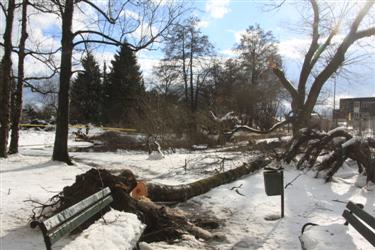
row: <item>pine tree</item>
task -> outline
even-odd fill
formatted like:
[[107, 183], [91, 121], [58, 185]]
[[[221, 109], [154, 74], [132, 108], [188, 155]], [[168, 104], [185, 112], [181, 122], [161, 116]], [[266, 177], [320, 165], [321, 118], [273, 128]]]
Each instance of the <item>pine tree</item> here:
[[131, 50], [127, 44], [124, 44], [116, 55], [112, 62], [112, 68], [104, 85], [104, 111], [106, 118], [106, 123], [114, 125], [127, 125], [131, 123], [131, 112], [140, 112], [141, 108], [140, 103], [145, 91], [142, 75], [137, 60], [135, 53]]
[[94, 57], [90, 52], [82, 60], [83, 72], [79, 73], [76, 79], [73, 81], [71, 91], [71, 109], [70, 113], [72, 122], [83, 123], [90, 123], [99, 124], [101, 120], [101, 101], [102, 95], [101, 74], [99, 66]]

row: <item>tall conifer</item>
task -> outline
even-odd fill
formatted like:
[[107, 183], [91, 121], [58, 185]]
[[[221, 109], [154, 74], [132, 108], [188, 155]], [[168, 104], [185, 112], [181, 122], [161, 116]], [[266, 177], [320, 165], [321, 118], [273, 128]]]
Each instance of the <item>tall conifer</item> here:
[[90, 123], [99, 124], [101, 120], [101, 101], [102, 95], [101, 74], [99, 66], [94, 57], [90, 52], [82, 60], [83, 72], [80, 72], [75, 80], [73, 81], [71, 91], [71, 108], [70, 112], [71, 116], [71, 121], [81, 123]]
[[108, 79], [104, 86], [104, 95], [105, 99], [104, 104], [104, 111], [106, 118], [106, 122], [113, 125], [127, 125], [131, 123], [131, 118], [130, 116], [132, 112], [140, 112], [141, 105], [141, 100], [144, 94], [145, 90], [141, 71], [140, 70], [135, 53], [131, 50], [127, 44], [124, 44], [116, 55], [113, 61], [111, 61], [112, 67], [111, 71], [108, 75]]

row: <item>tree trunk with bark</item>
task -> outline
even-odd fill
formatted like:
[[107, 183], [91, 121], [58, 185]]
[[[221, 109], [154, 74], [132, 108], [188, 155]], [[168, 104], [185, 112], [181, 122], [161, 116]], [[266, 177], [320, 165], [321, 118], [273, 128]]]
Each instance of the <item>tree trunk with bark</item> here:
[[24, 71], [25, 46], [25, 44], [28, 36], [27, 31], [27, 10], [28, 0], [23, 0], [22, 5], [21, 33], [20, 44], [19, 42], [18, 63], [18, 73], [17, 84], [16, 89], [14, 95], [14, 106], [13, 104], [12, 109], [11, 122], [12, 120], [11, 129], [11, 138], [9, 150], [9, 153], [18, 153], [19, 130], [19, 126], [22, 110], [23, 91]]
[[[213, 223], [206, 218], [196, 218], [198, 215], [191, 214], [176, 208], [171, 208], [154, 203], [154, 201], [173, 201], [177, 202], [184, 201], [194, 196], [202, 194], [208, 191], [212, 188], [235, 180], [243, 176], [263, 167], [269, 163], [269, 160], [259, 158], [248, 164], [243, 165], [238, 168], [187, 185], [171, 187], [146, 184], [149, 189], [150, 197], [146, 197], [142, 198], [130, 195], [131, 191], [137, 186], [137, 182], [133, 174], [130, 170], [124, 170], [120, 175], [116, 176], [103, 169], [92, 169], [85, 173], [77, 176], [74, 184], [70, 186], [65, 187], [61, 193], [51, 198], [50, 203], [42, 206], [42, 210], [37, 215], [34, 211], [33, 219], [40, 219], [51, 216], [71, 206], [105, 187], [109, 187], [114, 200], [110, 206], [114, 209], [137, 214], [141, 221], [147, 225], [147, 226], [140, 240], [148, 242], [159, 241], [172, 241], [177, 239], [181, 239], [184, 234], [190, 234], [200, 239], [209, 240], [213, 239], [215, 235], [208, 231], [209, 227], [203, 228], [194, 224], [194, 220], [200, 221], [200, 225], [205, 225], [204, 221]], [[86, 228], [102, 215], [98, 214], [83, 224], [81, 229]], [[46, 207], [51, 207], [55, 209], [52, 214], [47, 214]], [[168, 197], [174, 192], [179, 194]]]
[[[322, 55], [330, 49], [332, 44], [332, 40], [338, 33], [340, 24], [347, 23], [339, 19], [336, 24], [332, 25], [329, 35], [324, 40], [320, 39], [325, 36], [321, 30], [325, 25], [321, 23], [328, 18], [324, 16], [324, 11], [317, 0], [309, 0], [313, 14], [313, 20], [311, 20], [312, 32], [311, 42], [307, 52], [305, 55], [303, 64], [300, 73], [298, 84], [296, 87], [287, 79], [284, 72], [279, 68], [273, 68], [273, 72], [278, 78], [283, 87], [288, 91], [292, 99], [291, 108], [294, 114], [293, 129], [293, 134], [297, 135], [300, 129], [307, 127], [312, 113], [317, 102], [321, 91], [324, 85], [345, 63], [345, 55], [351, 46], [361, 39], [375, 35], [375, 27], [371, 26], [367, 28], [363, 28], [364, 18], [369, 15], [369, 12], [375, 3], [373, 0], [364, 1], [363, 7], [359, 10], [351, 21], [350, 27], [347, 33], [338, 46], [334, 48], [333, 52], [328, 59]], [[311, 87], [308, 87], [309, 83], [308, 79], [311, 79]]]
[[64, 11], [62, 14], [62, 25], [61, 58], [60, 83], [59, 85], [58, 104], [56, 126], [56, 132], [53, 153], [53, 160], [60, 161], [71, 164], [68, 152], [68, 141], [69, 119], [69, 95], [70, 81], [72, 73], [72, 66], [71, 59], [72, 61], [73, 43], [72, 25], [74, 6], [74, 0], [66, 0], [65, 5]]
[[193, 197], [207, 192], [213, 188], [218, 186], [232, 182], [243, 176], [251, 173], [264, 167], [270, 163], [270, 159], [259, 158], [249, 163], [245, 163], [241, 166], [231, 170], [194, 182], [189, 184], [173, 186], [153, 184], [151, 183], [147, 184], [148, 196], [152, 201], [175, 202], [182, 202], [187, 200]]
[[7, 15], [5, 21], [5, 29], [3, 37], [4, 41], [4, 54], [1, 63], [1, 69], [0, 96], [1, 100], [0, 117], [0, 157], [7, 158], [7, 150], [9, 133], [10, 111], [10, 92], [11, 76], [12, 62], [11, 58], [12, 46], [12, 32], [14, 16], [15, 4], [15, 0], [9, 0], [8, 3]]

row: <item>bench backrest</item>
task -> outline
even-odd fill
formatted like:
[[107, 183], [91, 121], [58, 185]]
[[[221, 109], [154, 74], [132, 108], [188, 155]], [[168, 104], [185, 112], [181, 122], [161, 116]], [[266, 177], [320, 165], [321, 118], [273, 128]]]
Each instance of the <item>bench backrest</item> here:
[[365, 238], [374, 246], [375, 246], [375, 232], [374, 234], [375, 226], [375, 218], [359, 207], [352, 202], [349, 201], [346, 207], [348, 209], [343, 211], [343, 217]]
[[111, 190], [107, 187], [66, 209], [44, 221], [38, 224], [42, 230], [47, 249], [51, 249], [51, 245], [78, 227], [83, 223], [96, 214], [112, 202], [114, 200], [110, 194]]

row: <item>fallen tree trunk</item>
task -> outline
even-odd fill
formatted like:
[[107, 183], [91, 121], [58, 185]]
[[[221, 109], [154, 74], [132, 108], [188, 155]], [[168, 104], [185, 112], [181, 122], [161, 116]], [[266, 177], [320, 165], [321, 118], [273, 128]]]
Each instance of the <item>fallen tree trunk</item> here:
[[180, 202], [185, 201], [193, 197], [207, 192], [213, 188], [224, 184], [232, 182], [239, 178], [243, 176], [251, 173], [264, 167], [269, 164], [271, 160], [262, 158], [258, 158], [250, 163], [245, 163], [241, 166], [231, 170], [206, 178], [189, 184], [172, 186], [166, 185], [155, 184], [151, 183], [147, 184], [148, 196], [152, 201], [156, 202], [160, 201], [165, 202]]
[[[138, 200], [133, 198], [130, 194], [133, 189], [137, 186], [137, 182], [133, 174], [130, 170], [124, 170], [119, 176], [115, 176], [103, 169], [92, 169], [85, 173], [77, 176], [74, 184], [70, 186], [65, 187], [61, 193], [51, 198], [50, 206], [49, 204], [42, 206], [42, 210], [39, 215], [34, 214], [33, 219], [40, 219], [44, 217], [49, 217], [75, 204], [105, 187], [109, 187], [114, 200], [110, 205], [113, 209], [137, 214], [139, 218], [146, 226], [144, 233], [140, 240], [148, 242], [159, 241], [170, 241], [181, 238], [183, 234], [191, 234], [198, 238], [206, 240], [213, 239], [215, 235], [191, 222], [189, 218], [197, 219], [179, 209], [167, 207], [155, 204], [152, 200], [159, 201], [184, 201], [192, 197], [206, 192], [215, 187], [235, 180], [244, 175], [248, 174], [261, 168], [268, 164], [271, 160], [259, 158], [248, 164], [245, 164], [237, 168], [190, 184], [172, 187], [159, 185], [146, 184], [149, 190], [151, 200], [146, 198]], [[86, 228], [102, 216], [103, 211], [90, 219], [82, 225], [79, 231]], [[43, 208], [48, 207], [53, 208], [53, 212], [47, 214]], [[199, 219], [204, 222], [204, 217]]]

